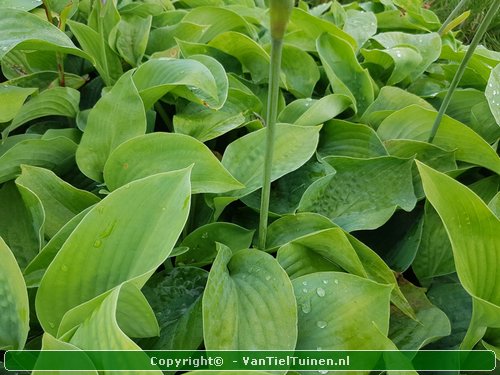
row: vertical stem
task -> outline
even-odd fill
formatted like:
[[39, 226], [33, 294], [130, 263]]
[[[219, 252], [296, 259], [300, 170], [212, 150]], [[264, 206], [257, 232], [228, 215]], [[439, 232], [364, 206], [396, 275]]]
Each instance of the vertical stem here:
[[435, 120], [429, 137], [428, 142], [432, 144], [442, 119], [448, 107], [454, 92], [464, 73], [467, 66], [468, 62], [473, 55], [476, 48], [486, 32], [489, 25], [496, 15], [500, 7], [500, 0], [495, 0], [493, 4], [490, 7], [485, 17], [481, 23], [473, 39], [470, 44], [464, 57], [452, 81], [440, 108]]
[[469, 0], [461, 0], [449, 15], [440, 28], [438, 32], [441, 36], [444, 31], [450, 22], [454, 20], [459, 14], [460, 11], [467, 2]]
[[261, 250], [265, 250], [267, 231], [268, 217], [270, 196], [272, 164], [274, 149], [274, 140], [275, 136], [279, 89], [282, 46], [283, 42], [282, 39], [273, 39], [272, 40], [271, 52], [270, 77], [268, 96], [267, 117], [266, 115], [267, 133], [265, 154], [264, 175], [261, 199], [260, 219], [259, 224], [259, 238], [258, 245]]
[[[62, 88], [63, 87], [65, 86], [64, 63], [64, 56], [65, 55], [60, 52], [56, 52], [56, 59], [57, 67], [59, 78], [59, 84]], [[46, 0], [42, 0], [44, 11], [45, 9], [46, 16], [49, 23], [53, 24], [53, 16], [49, 5]], [[65, 27], [65, 23], [60, 21], [59, 19], [59, 23], [58, 28], [63, 31]]]

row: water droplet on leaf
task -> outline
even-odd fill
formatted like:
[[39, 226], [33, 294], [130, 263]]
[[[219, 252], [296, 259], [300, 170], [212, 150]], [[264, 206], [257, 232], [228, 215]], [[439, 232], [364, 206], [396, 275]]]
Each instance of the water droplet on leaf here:
[[325, 321], [318, 321], [317, 324], [318, 327], [322, 329], [326, 327], [329, 324]]
[[324, 297], [325, 295], [325, 291], [324, 289], [319, 287], [319, 288], [316, 289], [316, 292], [319, 297]]

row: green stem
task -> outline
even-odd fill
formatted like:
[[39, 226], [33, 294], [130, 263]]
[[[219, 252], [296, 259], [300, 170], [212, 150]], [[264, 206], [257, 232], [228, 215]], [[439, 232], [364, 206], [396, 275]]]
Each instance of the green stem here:
[[460, 11], [467, 2], [469, 0], [461, 0], [449, 15], [440, 28], [438, 32], [441, 36], [442, 35], [447, 26], [458, 16]]
[[259, 227], [259, 238], [258, 245], [261, 250], [265, 250], [266, 241], [268, 218], [270, 197], [272, 164], [274, 149], [274, 143], [276, 128], [276, 123], [279, 92], [280, 73], [282, 49], [283, 42], [282, 39], [272, 39], [270, 73], [270, 79], [268, 95], [268, 103], [266, 121], [267, 132], [266, 143], [264, 171], [263, 184], [261, 199], [261, 203]]
[[42, 0], [42, 2], [46, 15], [47, 19], [49, 22], [49, 23], [53, 24], [53, 19], [50, 7], [46, 0]]
[[458, 69], [452, 81], [440, 108], [435, 120], [429, 137], [428, 142], [432, 144], [443, 117], [448, 107], [454, 92], [456, 89], [464, 73], [470, 59], [473, 55], [476, 48], [486, 32], [491, 22], [496, 15], [500, 7], [500, 0], [495, 0], [493, 4], [490, 7], [485, 17], [481, 23]]

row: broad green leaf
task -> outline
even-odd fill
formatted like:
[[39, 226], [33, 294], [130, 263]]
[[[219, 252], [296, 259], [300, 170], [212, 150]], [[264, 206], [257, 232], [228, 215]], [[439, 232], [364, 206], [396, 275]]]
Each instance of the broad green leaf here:
[[333, 90], [336, 93], [347, 95], [352, 101], [358, 114], [362, 114], [374, 100], [374, 95], [372, 83], [368, 71], [362, 68], [358, 62], [354, 51], [352, 47], [348, 42], [341, 38], [333, 35], [323, 34], [317, 40], [317, 49], [322, 63]]
[[[76, 330], [69, 341], [69, 343], [81, 349], [88, 350], [141, 350], [139, 346], [133, 341], [121, 330], [116, 318], [116, 313], [119, 303], [119, 299], [124, 287], [121, 285], [113, 289], [111, 293], [100, 303], [87, 320], [84, 321]], [[122, 372], [122, 374], [130, 375], [138, 373], [133, 371]], [[158, 370], [151, 373], [157, 375], [163, 374]], [[103, 374], [111, 374], [114, 372], [106, 371]]]
[[[0, 42], [0, 61], [10, 51], [15, 48], [24, 50], [53, 51], [76, 55], [84, 58], [91, 59], [86, 53], [76, 47], [68, 36], [62, 31], [55, 26], [34, 14], [21, 10], [7, 8], [2, 10], [2, 16], [0, 19], [0, 29], [1, 33]], [[22, 28], [18, 27], [22, 24]]]
[[64, 225], [47, 243], [26, 267], [23, 273], [28, 287], [37, 287], [39, 284], [46, 270], [69, 236], [88, 212], [91, 208], [87, 208], [75, 216]]
[[98, 202], [99, 198], [87, 191], [78, 189], [69, 184], [55, 175], [52, 171], [42, 168], [25, 165], [21, 166], [21, 175], [16, 180], [17, 186], [21, 185], [35, 193], [42, 203], [46, 215], [45, 222], [45, 233], [50, 238], [54, 236], [64, 225], [76, 215], [88, 207]]
[[498, 64], [493, 70], [492, 68], [491, 73], [485, 92], [485, 94], [488, 101], [489, 107], [492, 113], [496, 120], [497, 124], [500, 124], [500, 66]]
[[[10, 81], [3, 82], [7, 85], [17, 86], [25, 88], [38, 87], [40, 91], [55, 87], [56, 86], [60, 86], [59, 79], [59, 72], [55, 71], [42, 71], [20, 76], [9, 80]], [[76, 89], [81, 88], [86, 82], [87, 77], [65, 72], [64, 75], [65, 87]]]
[[0, 183], [16, 178], [21, 172], [20, 164], [27, 164], [42, 167], [52, 170], [57, 173], [63, 173], [68, 171], [74, 164], [74, 156], [77, 145], [72, 141], [64, 137], [58, 137], [49, 139], [30, 139], [24, 140], [16, 144], [0, 156]]
[[122, 16], [122, 18], [112, 31], [109, 38], [109, 43], [112, 48], [114, 48], [127, 63], [134, 67], [139, 66], [146, 50], [152, 17], [148, 17], [144, 18], [136, 16]]
[[183, 239], [180, 246], [190, 248], [187, 252], [177, 257], [176, 262], [177, 265], [189, 264], [201, 266], [211, 263], [215, 258], [217, 254], [216, 248], [218, 243], [224, 244], [234, 252], [244, 249], [248, 249], [252, 242], [254, 231], [242, 227], [232, 223], [218, 222], [207, 224], [196, 229]]
[[357, 276], [339, 272], [319, 272], [297, 278], [292, 281], [298, 307], [298, 337], [296, 349], [301, 350], [337, 350], [386, 349], [388, 345], [387, 335], [389, 326], [389, 300], [392, 287], [374, 282]]
[[157, 174], [128, 184], [113, 192], [92, 208], [66, 241], [48, 268], [40, 284], [36, 299], [37, 314], [42, 325], [48, 333], [55, 334], [63, 316], [67, 311], [108, 291], [124, 282], [138, 278], [139, 288], [144, 280], [143, 276], [153, 271], [167, 258], [175, 243], [186, 220], [189, 209], [190, 195], [189, 171], [183, 170]]
[[[286, 215], [271, 223], [268, 228], [266, 249], [270, 251], [282, 246], [289, 242], [306, 235], [326, 229], [332, 228], [334, 224], [327, 218], [321, 215], [313, 213], [306, 212], [290, 215]], [[290, 232], [289, 228], [294, 228], [294, 230]]]
[[9, 150], [19, 143], [20, 143], [27, 140], [40, 139], [42, 135], [36, 134], [21, 134], [17, 135], [14, 135], [9, 137], [5, 139], [0, 142], [0, 156], [1, 156]]
[[[422, 61], [422, 58], [418, 50], [414, 47], [407, 45], [401, 45], [383, 50], [373, 49], [363, 49], [362, 53], [365, 58], [364, 64], [374, 64], [381, 67], [385, 71], [389, 71], [390, 75], [387, 79], [387, 85], [393, 85], [406, 79], [414, 71], [418, 68]], [[381, 76], [385, 77], [386, 73]]]
[[394, 309], [391, 313], [389, 336], [400, 350], [418, 350], [422, 347], [442, 337], [448, 336], [451, 332], [450, 322], [446, 314], [428, 300], [425, 294], [425, 289], [417, 287], [406, 281], [400, 288], [412, 306], [415, 311], [417, 320], [413, 320]]
[[[332, 167], [326, 163], [318, 162], [314, 157], [298, 169], [282, 177], [273, 183], [271, 194], [269, 210], [271, 214], [279, 215], [295, 213], [299, 205], [301, 197], [308, 187], [316, 180], [334, 172]], [[243, 203], [257, 211], [260, 210], [262, 190], [260, 189], [240, 199]]]
[[362, 264], [355, 251], [341, 229], [339, 227], [328, 229], [304, 236], [290, 242], [278, 249], [277, 260], [292, 280], [301, 276], [312, 273], [326, 271], [339, 271], [344, 270], [348, 272], [363, 277], [367, 277]]
[[210, 6], [201, 6], [193, 9], [186, 14], [182, 21], [202, 25], [209, 25], [208, 29], [205, 32], [200, 40], [200, 43], [204, 43], [208, 42], [221, 33], [232, 30], [238, 30], [242, 31], [253, 38], [257, 38], [257, 34], [249, 23], [240, 15], [238, 13], [226, 8]]
[[464, 186], [451, 178], [426, 166], [421, 163], [417, 162], [427, 198], [435, 208], [442, 220], [450, 240], [452, 246], [456, 269], [462, 285], [473, 298], [473, 315], [469, 329], [461, 347], [465, 349], [472, 348], [482, 337], [488, 327], [500, 327], [500, 290], [497, 286], [500, 282], [500, 248], [498, 238], [498, 234], [500, 230], [500, 221], [480, 198]]
[[332, 94], [323, 97], [317, 100], [311, 99], [300, 99], [296, 100], [285, 107], [278, 117], [280, 122], [298, 125], [307, 126], [319, 125], [335, 117], [343, 112], [350, 107], [352, 103], [348, 96], [339, 94]]
[[421, 75], [429, 66], [432, 63], [439, 58], [441, 50], [441, 39], [438, 33], [419, 34], [417, 35], [400, 32], [389, 32], [377, 34], [372, 38], [387, 49], [391, 49], [400, 46], [404, 46], [406, 45], [411, 46], [417, 49], [422, 59], [416, 68], [411, 71], [410, 77], [414, 79]]
[[[144, 103], [144, 107], [147, 109], [151, 108], [155, 102], [178, 86], [184, 85], [188, 86], [193, 90], [195, 95], [199, 92], [203, 99], [209, 97], [218, 100], [218, 86], [212, 73], [205, 65], [197, 61], [189, 59], [173, 59], [161, 58], [150, 60], [140, 66], [134, 74], [133, 80]], [[201, 98], [199, 102], [201, 105]]]
[[90, 27], [81, 23], [69, 20], [68, 25], [71, 31], [75, 36], [82, 48], [88, 55], [92, 56], [93, 62], [97, 71], [106, 84], [107, 85], [113, 85], [123, 73], [121, 62], [117, 54], [112, 51], [104, 37]]
[[287, 275], [272, 256], [259, 250], [247, 250], [238, 252], [233, 255], [230, 249], [224, 245], [219, 245], [217, 257], [211, 269], [203, 298], [203, 307], [204, 339], [205, 347], [210, 350], [232, 349], [237, 350], [293, 350], [296, 344], [297, 336], [297, 309], [291, 283]]
[[491, 200], [488, 205], [489, 208], [494, 212], [496, 216], [500, 218], [500, 192], [498, 192]]
[[[0, 235], [9, 247], [14, 255], [21, 269], [24, 269], [29, 262], [38, 254], [41, 244], [40, 232], [42, 231], [43, 217], [40, 207], [30, 209], [25, 203], [14, 182], [6, 182], [0, 189]], [[41, 215], [36, 215], [37, 211]], [[33, 216], [39, 216], [38, 218]]]
[[185, 86], [176, 87], [173, 91], [174, 94], [181, 96], [195, 103], [201, 103], [204, 107], [219, 110], [224, 104], [228, 96], [228, 92], [229, 84], [227, 76], [223, 66], [215, 59], [209, 56], [201, 55], [191, 55], [189, 60], [194, 60], [199, 62], [205, 66], [210, 72], [215, 80], [217, 87], [217, 94], [214, 98], [211, 94], [205, 94], [201, 91], [192, 89]]
[[[322, 34], [326, 33], [346, 41], [354, 50], [356, 47], [356, 42], [354, 38], [331, 22], [318, 17], [316, 17], [299, 8], [294, 8], [291, 15], [289, 29], [291, 33], [285, 37], [285, 41], [307, 51], [316, 51], [316, 46], [315, 42]], [[293, 31], [300, 35], [299, 40], [293, 40], [292, 35]]]
[[[244, 136], [234, 141], [227, 147], [223, 156], [222, 163], [226, 168], [235, 178], [246, 186], [245, 188], [234, 192], [235, 195], [241, 197], [261, 187], [262, 183], [262, 166], [264, 162], [264, 157], [265, 141], [267, 129], [265, 128]], [[319, 136], [320, 127], [307, 127], [284, 124], [278, 124], [276, 130], [273, 160], [273, 166], [271, 178], [275, 180], [295, 170], [305, 163], [313, 154], [316, 148]]]
[[160, 329], [160, 336], [139, 341], [141, 347], [151, 350], [183, 350], [197, 349], [203, 340], [202, 316], [201, 301], [208, 275], [207, 271], [193, 267], [177, 267], [168, 272], [164, 271], [156, 274], [146, 283], [142, 290], [154, 310]]
[[365, 43], [371, 37], [376, 34], [377, 30], [377, 20], [375, 14], [372, 12], [360, 11], [353, 9], [348, 9], [345, 13], [346, 17], [343, 29], [346, 33], [353, 37], [356, 41], [357, 47], [356, 51], [358, 51]]
[[32, 94], [36, 92], [36, 88], [25, 88], [12, 86], [2, 85], [0, 88], [0, 99], [2, 106], [0, 113], [0, 123], [4, 123], [10, 121], [14, 118], [21, 108], [26, 99]]
[[221, 164], [207, 146], [191, 137], [180, 134], [166, 133], [154, 133], [133, 138], [117, 147], [110, 155], [104, 169], [104, 179], [109, 190], [113, 190], [132, 181], [161, 172], [166, 172], [186, 168], [193, 164], [191, 179], [193, 193], [200, 193], [205, 192], [220, 193], [237, 189], [243, 187]]
[[118, 11], [117, 6], [117, 1], [102, 1], [100, 2], [92, 2], [91, 6], [91, 10], [87, 20], [87, 23], [89, 27], [99, 34], [99, 38], [100, 37], [103, 44], [106, 44], [113, 29], [119, 22], [121, 17]]
[[[329, 157], [324, 160], [332, 165], [337, 173], [322, 178], [313, 183], [304, 194], [298, 207], [301, 212], [307, 211], [319, 213], [327, 217], [348, 231], [377, 228], [384, 224], [392, 215], [398, 206], [408, 212], [415, 207], [416, 199], [413, 190], [411, 172], [412, 160], [385, 156], [369, 159], [358, 159], [346, 157]], [[381, 176], [386, 176], [382, 180]]]
[[[455, 150], [455, 157], [459, 160], [479, 165], [496, 172], [500, 174], [500, 160], [495, 151], [487, 142], [471, 129], [463, 124], [447, 116], [444, 116], [433, 143], [438, 146], [450, 151]], [[384, 120], [378, 129], [378, 134], [382, 140], [401, 139], [410, 139], [420, 141], [426, 141], [430, 133], [437, 112], [427, 110], [416, 105], [412, 105], [396, 112], [391, 115]]]
[[436, 282], [432, 284], [427, 294], [429, 301], [446, 313], [451, 323], [451, 334], [430, 345], [428, 349], [458, 349], [467, 331], [470, 322], [472, 311], [472, 303], [470, 295], [466, 292], [458, 281], [453, 282]]
[[361, 158], [368, 158], [382, 156], [386, 156], [388, 153], [375, 131], [366, 125], [339, 120], [331, 120], [326, 123], [322, 129], [320, 140], [318, 147], [318, 153], [321, 157], [334, 156], [345, 156]]
[[282, 51], [282, 61], [281, 68], [285, 78], [285, 85], [288, 91], [298, 98], [306, 98], [312, 95], [314, 88], [320, 77], [320, 72], [316, 62], [309, 54], [294, 46], [285, 44]]
[[[493, 54], [498, 54], [498, 52], [487, 50], [484, 46], [479, 45], [474, 52], [473, 56], [470, 59], [467, 64], [470, 69], [482, 78], [485, 82], [489, 80], [492, 71], [492, 67], [497, 65], [499, 58]], [[466, 48], [455, 48], [447, 44], [443, 44], [440, 56], [440, 59], [448, 60], [460, 64], [464, 57], [467, 51]]]
[[430, 204], [426, 204], [425, 209], [425, 213], [422, 219], [423, 223], [422, 236], [416, 257], [412, 265], [412, 269], [422, 284], [429, 281], [433, 278], [438, 276], [450, 274], [455, 272], [455, 268], [452, 249], [448, 236], [442, 222], [437, 213]]
[[19, 350], [23, 349], [28, 336], [29, 326], [29, 304], [26, 286], [23, 277], [16, 260], [10, 249], [0, 236], [0, 256], [2, 260], [0, 264], [0, 299], [2, 302], [2, 313], [0, 316], [0, 349], [12, 349]]
[[[396, 156], [402, 158], [408, 158], [412, 157], [440, 171], [445, 172], [453, 171], [458, 168], [456, 163], [454, 150], [449, 151], [435, 145], [425, 142], [406, 139], [392, 139], [384, 142], [385, 147], [391, 156]], [[414, 190], [418, 199], [423, 198], [424, 194], [419, 173], [415, 165], [412, 168]]]
[[217, 110], [195, 103], [191, 103], [179, 108], [173, 118], [173, 122], [174, 128], [177, 133], [185, 134], [195, 138], [202, 142], [208, 141], [228, 132], [243, 125], [253, 118], [255, 112], [260, 112], [262, 105], [259, 99], [252, 93], [248, 93], [238, 89], [229, 88], [227, 100], [222, 108]]
[[53, 115], [62, 116], [73, 118], [75, 117], [79, 109], [78, 107], [80, 98], [80, 93], [75, 89], [63, 87], [57, 87], [42, 92], [38, 95], [31, 98], [19, 111], [5, 131], [7, 133], [14, 130], [27, 122], [37, 118]]
[[198, 42], [208, 27], [204, 25], [199, 25], [188, 22], [180, 22], [175, 24], [154, 28], [149, 35], [148, 45], [146, 51], [146, 53], [151, 55], [162, 54], [170, 50], [175, 52], [177, 39], [189, 42]]
[[251, 75], [254, 82], [259, 83], [265, 82], [268, 78], [269, 74], [269, 70], [270, 58], [267, 52], [256, 42], [244, 34], [232, 31], [229, 31], [218, 35], [208, 43], [210, 47], [214, 47], [236, 58]]
[[375, 100], [367, 109], [361, 118], [360, 122], [367, 124], [376, 129], [384, 119], [395, 111], [399, 110], [411, 105], [418, 105], [429, 110], [435, 109], [428, 102], [421, 98], [397, 87], [385, 86], [380, 89], [379, 94]]
[[499, 192], [500, 188], [500, 176], [496, 175], [489, 176], [478, 180], [468, 186], [471, 190], [479, 196], [484, 202], [488, 202], [492, 200], [497, 193]]
[[[456, 89], [445, 113], [468, 126], [487, 141], [490, 144], [495, 142], [500, 136], [500, 127], [491, 112], [484, 92], [476, 89]], [[443, 91], [434, 98], [429, 100], [438, 110], [447, 92]]]
[[0, 0], [0, 9], [10, 8], [14, 9], [18, 9], [26, 11], [29, 11], [43, 4], [41, 0]]
[[103, 168], [112, 151], [122, 143], [136, 136], [144, 134], [146, 130], [146, 117], [143, 104], [137, 88], [132, 79], [132, 70], [121, 77], [109, 92], [102, 97], [90, 111], [84, 133], [76, 154], [76, 160], [81, 171], [86, 175], [96, 181], [103, 181]]

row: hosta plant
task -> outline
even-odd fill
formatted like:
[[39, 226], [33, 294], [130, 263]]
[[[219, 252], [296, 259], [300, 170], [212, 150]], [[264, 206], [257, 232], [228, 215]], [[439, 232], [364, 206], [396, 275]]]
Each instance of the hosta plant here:
[[[422, 0], [373, 0], [351, 3], [230, 0], [4, 0], [0, 2], [0, 132], [0, 349], [64, 350], [231, 349], [252, 350], [293, 349], [490, 349], [500, 355], [500, 159], [497, 152], [500, 129], [500, 53], [479, 45], [480, 34], [470, 46], [462, 44], [455, 30], [465, 17], [452, 17], [444, 24]], [[485, 22], [499, 9], [500, 1], [494, 1]]]

